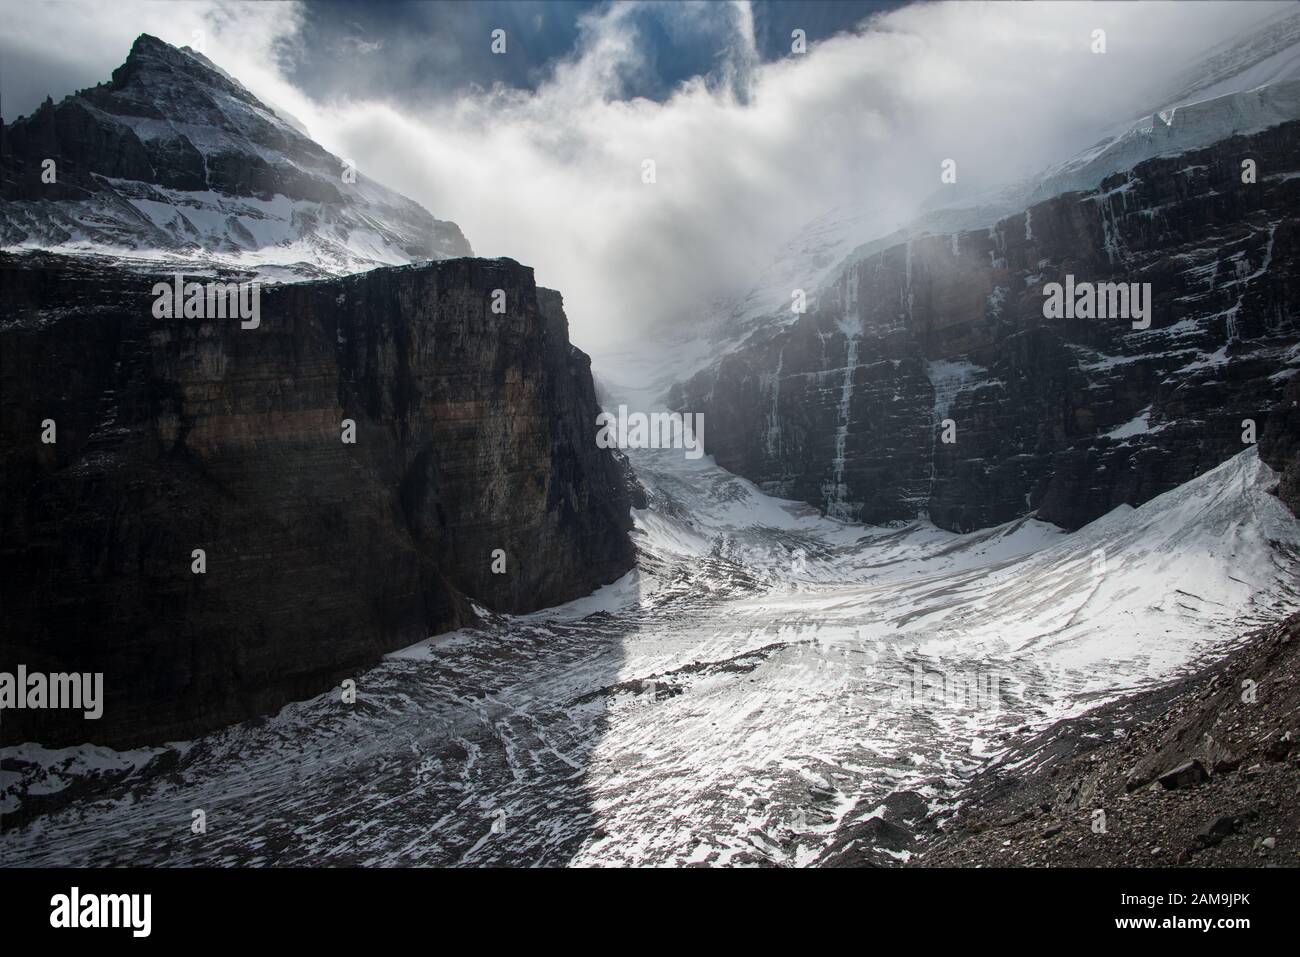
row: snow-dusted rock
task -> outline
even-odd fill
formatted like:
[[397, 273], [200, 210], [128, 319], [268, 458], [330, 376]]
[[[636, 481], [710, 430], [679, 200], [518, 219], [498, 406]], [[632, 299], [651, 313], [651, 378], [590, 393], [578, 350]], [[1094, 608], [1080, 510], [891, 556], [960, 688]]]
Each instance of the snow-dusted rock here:
[[[353, 272], [375, 266], [473, 255], [457, 225], [436, 219], [420, 205], [354, 171], [197, 52], [142, 34], [110, 81], [53, 103], [49, 99], [34, 113], [5, 126], [0, 161], [0, 247], [39, 248], [186, 262], [251, 269], [266, 278], [305, 277]], [[55, 160], [56, 181], [42, 182], [43, 161]]]

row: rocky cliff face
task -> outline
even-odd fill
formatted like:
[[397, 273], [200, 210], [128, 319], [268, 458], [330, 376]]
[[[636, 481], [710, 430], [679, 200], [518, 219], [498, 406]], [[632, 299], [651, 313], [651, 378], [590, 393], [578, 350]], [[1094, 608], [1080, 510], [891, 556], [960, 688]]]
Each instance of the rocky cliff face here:
[[[570, 344], [559, 294], [535, 287], [532, 271], [509, 260], [457, 260], [378, 270], [346, 278], [260, 289], [260, 324], [246, 330], [237, 319], [154, 318], [153, 284], [161, 278], [80, 257], [0, 254], [0, 453], [3, 469], [0, 552], [4, 631], [0, 670], [104, 672], [106, 706], [99, 722], [68, 711], [5, 711], [0, 731], [4, 741], [132, 743], [180, 738], [320, 692], [397, 648], [472, 619], [471, 601], [495, 611], [523, 612], [576, 597], [622, 575], [633, 562], [628, 504], [620, 465], [594, 444], [596, 404], [587, 356]], [[505, 291], [505, 314], [490, 310], [496, 289]], [[206, 572], [194, 573], [194, 549], [205, 550]], [[355, 423], [355, 443], [344, 443], [344, 419]], [[54, 443], [42, 442], [45, 419], [55, 423]]]
[[1267, 426], [1259, 442], [1259, 451], [1262, 459], [1280, 473], [1278, 486], [1275, 492], [1294, 514], [1300, 517], [1300, 377], [1292, 376], [1288, 381], [1278, 406], [1270, 417]]
[[149, 35], [141, 35], [110, 81], [42, 107], [0, 130], [0, 245], [97, 252], [128, 251], [289, 270], [300, 276], [349, 272], [376, 265], [473, 255], [455, 223], [437, 220], [419, 204], [376, 183], [327, 151], [196, 50], [175, 48]]
[[[1300, 123], [1292, 122], [1179, 155], [1156, 157], [1104, 180], [1098, 189], [1055, 196], [985, 229], [922, 237], [849, 260], [795, 322], [755, 333], [740, 347], [672, 391], [674, 408], [705, 412], [707, 449], [721, 465], [757, 482], [765, 491], [810, 502], [837, 517], [876, 524], [909, 520], [926, 513], [941, 527], [962, 531], [996, 524], [1026, 513], [1075, 529], [1123, 503], [1137, 505], [1243, 450], [1251, 419], [1255, 437], [1282, 429], [1283, 387], [1300, 364], [1300, 276], [1296, 268], [1300, 218]], [[1044, 318], [1044, 288], [1071, 275], [1078, 282], [1151, 283], [1151, 327], [1135, 330], [1127, 318]], [[1246, 158], [1256, 163], [1257, 182], [1241, 182]], [[1291, 448], [1270, 437], [1270, 448]]]

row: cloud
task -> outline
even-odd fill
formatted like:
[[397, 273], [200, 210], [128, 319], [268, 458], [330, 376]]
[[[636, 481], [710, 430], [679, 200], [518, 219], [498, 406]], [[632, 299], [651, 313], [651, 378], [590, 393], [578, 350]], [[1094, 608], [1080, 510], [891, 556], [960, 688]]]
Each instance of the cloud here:
[[23, 0], [0, 0], [0, 17], [6, 26], [0, 33], [0, 74], [7, 122], [32, 111], [48, 94], [58, 99], [77, 90], [103, 82], [123, 61], [137, 35], [147, 32], [177, 46], [194, 45], [201, 38], [209, 57], [253, 90], [266, 95], [300, 96], [282, 77], [285, 50], [291, 46], [302, 27], [302, 6], [295, 3], [273, 4], [227, 2], [212, 0], [160, 3], [149, 0], [115, 0], [110, 4], [56, 0], [34, 4]]
[[[331, 141], [342, 143], [364, 169], [461, 224], [480, 255], [508, 255], [536, 267], [539, 281], [563, 291], [577, 342], [597, 348], [638, 336], [665, 335], [702, 317], [717, 293], [752, 282], [778, 244], [823, 210], [849, 202], [874, 204], [900, 218], [937, 187], [940, 161], [955, 157], [967, 186], [1010, 181], [1091, 144], [1100, 130], [1128, 119], [1198, 52], [1267, 11], [1211, 4], [962, 4], [913, 6], [876, 19], [856, 33], [819, 42], [805, 55], [758, 65], [749, 13], [734, 18], [723, 57], [731, 82], [690, 81], [664, 102], [619, 99], [627, 72], [643, 67], [634, 16], [642, 5], [617, 6], [588, 17], [578, 52], [533, 93], [490, 91], [413, 111], [341, 102], [316, 118]], [[1108, 33], [1104, 56], [1089, 50], [1095, 28]], [[656, 161], [657, 183], [641, 182], [642, 160]], [[690, 19], [695, 12], [656, 7], [660, 16]]]
[[[732, 4], [726, 14], [690, 4], [613, 4], [584, 16], [575, 53], [557, 64], [533, 92], [496, 87], [415, 105], [399, 94], [315, 101], [284, 78], [301, 23], [301, 10], [289, 4], [192, 4], [188, 10], [213, 30], [208, 55], [259, 94], [295, 113], [326, 148], [354, 159], [365, 173], [423, 202], [437, 216], [458, 221], [480, 256], [508, 256], [535, 267], [539, 282], [563, 292], [576, 342], [597, 350], [640, 338], [669, 336], [700, 319], [718, 294], [752, 283], [777, 246], [811, 218], [845, 203], [865, 204], [900, 219], [937, 188], [941, 160], [956, 158], [964, 187], [974, 189], [1016, 179], [1078, 150], [1156, 99], [1161, 88], [1199, 52], [1276, 10], [1267, 4], [1073, 3], [960, 3], [914, 5], [873, 19], [854, 32], [812, 44], [806, 54], [760, 64], [748, 4]], [[716, 70], [686, 82], [663, 102], [625, 97], [639, 71], [652, 69], [644, 32], [655, 23], [670, 34], [708, 29], [718, 49]], [[109, 10], [77, 28], [78, 43], [119, 43], [95, 79], [103, 79], [140, 29], [189, 42], [172, 4], [159, 11], [147, 3]], [[1095, 28], [1108, 34], [1104, 56], [1089, 51]], [[642, 162], [653, 158], [658, 181], [642, 183]], [[486, 43], [465, 56], [492, 56]]]

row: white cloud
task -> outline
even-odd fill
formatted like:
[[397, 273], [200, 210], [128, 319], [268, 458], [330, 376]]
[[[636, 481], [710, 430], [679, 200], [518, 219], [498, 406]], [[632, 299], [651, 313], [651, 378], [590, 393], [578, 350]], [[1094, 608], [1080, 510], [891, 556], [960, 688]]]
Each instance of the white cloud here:
[[[296, 36], [301, 11], [289, 4], [193, 4], [178, 18], [175, 5], [119, 4], [78, 25], [72, 43], [108, 53], [98, 79], [119, 62], [134, 34], [146, 29], [174, 42], [189, 42], [189, 16], [210, 26], [209, 56], [259, 94], [293, 112], [328, 149], [355, 159], [362, 170], [460, 224], [480, 256], [508, 256], [535, 267], [539, 282], [563, 292], [576, 342], [595, 349], [668, 323], [688, 323], [699, 317], [716, 293], [752, 280], [773, 249], [806, 221], [835, 205], [862, 201], [902, 215], [937, 187], [940, 160], [954, 157], [966, 186], [1014, 179], [1089, 144], [1097, 131], [1144, 107], [1192, 55], [1270, 13], [1267, 4], [992, 4], [963, 2], [910, 7], [877, 19], [857, 33], [812, 44], [806, 55], [758, 66], [748, 7], [737, 8], [720, 82], [692, 81], [663, 103], [620, 99], [628, 77], [647, 67], [629, 5], [618, 4], [588, 16], [578, 52], [534, 92], [482, 91], [422, 107], [356, 100], [315, 103], [284, 79], [274, 53]], [[660, 17], [691, 19], [698, 11], [672, 4], [653, 10]], [[1089, 52], [1092, 30], [1107, 30], [1108, 53]], [[640, 182], [644, 158], [656, 160], [658, 183]]]
[[[940, 160], [957, 158], [961, 177], [994, 183], [1028, 173], [1091, 143], [1098, 128], [1120, 121], [1148, 102], [1189, 57], [1267, 11], [1213, 4], [958, 4], [905, 7], [856, 34], [814, 44], [807, 55], [756, 67], [750, 17], [740, 17], [729, 62], [748, 84], [689, 83], [665, 103], [616, 99], [624, 70], [639, 69], [641, 55], [624, 6], [590, 17], [581, 54], [532, 94], [487, 92], [413, 113], [370, 103], [338, 103], [314, 116], [312, 129], [356, 158], [362, 168], [462, 225], [479, 255], [507, 255], [536, 267], [539, 282], [562, 290], [577, 342], [597, 348], [664, 324], [689, 323], [700, 316], [716, 293], [753, 280], [773, 249], [809, 219], [845, 201], [876, 203], [900, 216], [937, 187]], [[1088, 48], [1095, 28], [1107, 30], [1108, 53], [1096, 56]], [[639, 175], [644, 157], [656, 160], [658, 183], [644, 186]]]

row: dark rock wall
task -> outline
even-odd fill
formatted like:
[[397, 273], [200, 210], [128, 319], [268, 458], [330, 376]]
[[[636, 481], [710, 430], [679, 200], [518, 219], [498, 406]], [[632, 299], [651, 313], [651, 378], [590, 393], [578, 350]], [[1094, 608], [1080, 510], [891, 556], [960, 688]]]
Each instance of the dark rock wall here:
[[[1234, 137], [1202, 150], [1150, 160], [1103, 182], [1097, 190], [1054, 197], [985, 230], [921, 237], [849, 263], [797, 322], [754, 339], [672, 392], [673, 407], [705, 413], [707, 449], [720, 463], [774, 493], [806, 501], [836, 516], [873, 523], [910, 520], [925, 512], [942, 527], [961, 531], [993, 525], [1036, 510], [1039, 518], [1076, 529], [1122, 503], [1137, 505], [1243, 450], [1244, 418], [1263, 436], [1282, 403], [1281, 392], [1300, 361], [1298, 241], [1300, 233], [1300, 123], [1288, 123], [1249, 137]], [[1125, 319], [1045, 319], [1043, 287], [1070, 274], [1080, 281], [1152, 284], [1152, 328], [1135, 331]], [[1242, 184], [1242, 160], [1257, 163], [1257, 183]], [[956, 442], [941, 442], [945, 417], [956, 423]], [[1145, 414], [1145, 422], [1108, 437]]]
[[[470, 600], [497, 612], [524, 612], [577, 597], [622, 575], [633, 563], [626, 487], [619, 462], [595, 445], [596, 402], [587, 356], [570, 345], [559, 294], [535, 288], [532, 271], [509, 260], [457, 260], [373, 271], [342, 279], [261, 289], [259, 328], [242, 330], [238, 320], [154, 319], [151, 276], [59, 257], [0, 255], [0, 446], [4, 489], [0, 533], [0, 670], [104, 672], [107, 705], [98, 722], [62, 711], [6, 711], [0, 721], [2, 739], [124, 744], [180, 738], [318, 693], [397, 648], [472, 619]], [[41, 444], [42, 419], [57, 423], [57, 443]], [[506, 315], [489, 310], [493, 289], [506, 291]], [[190, 571], [194, 548], [206, 550], [207, 574]], [[341, 441], [343, 419], [356, 420], [356, 444]], [[492, 571], [493, 549], [505, 551], [506, 573]]]
[[1276, 495], [1300, 518], [1300, 375], [1290, 378], [1284, 391], [1280, 405], [1269, 418], [1268, 425], [1259, 441], [1259, 450], [1262, 459], [1280, 473]]

